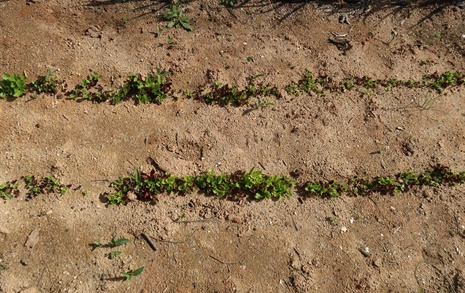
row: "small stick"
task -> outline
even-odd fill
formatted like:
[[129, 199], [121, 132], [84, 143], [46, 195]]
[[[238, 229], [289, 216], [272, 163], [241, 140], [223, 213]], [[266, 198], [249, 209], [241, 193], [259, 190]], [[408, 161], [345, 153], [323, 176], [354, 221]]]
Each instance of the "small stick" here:
[[291, 218], [295, 229], [297, 232], [299, 230], [297, 225], [292, 215], [291, 214]]
[[221, 264], [230, 265], [235, 264], [239, 264], [236, 262], [228, 263], [221, 260], [211, 255], [210, 256], [211, 258], [221, 263]]
[[141, 233], [141, 235], [147, 242], [153, 251], [157, 251], [156, 247], [150, 239], [145, 233]]

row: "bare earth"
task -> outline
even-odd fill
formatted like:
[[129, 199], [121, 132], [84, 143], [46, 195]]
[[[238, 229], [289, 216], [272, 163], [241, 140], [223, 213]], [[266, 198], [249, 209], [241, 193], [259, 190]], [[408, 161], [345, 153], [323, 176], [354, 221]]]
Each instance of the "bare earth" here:
[[[280, 201], [227, 201], [195, 193], [179, 196], [164, 194], [151, 203], [133, 202], [126, 206], [109, 206], [100, 194], [110, 191], [109, 182], [139, 170], [150, 171], [149, 157], [175, 175], [193, 175], [210, 169], [226, 173], [257, 168], [268, 174], [285, 174], [299, 168], [301, 174], [298, 180], [342, 180], [354, 176], [386, 176], [409, 170], [420, 172], [439, 162], [459, 171], [465, 170], [465, 88], [457, 87], [438, 92], [425, 89], [394, 88], [388, 92], [355, 90], [335, 94], [291, 96], [284, 91], [285, 85], [300, 78], [305, 69], [340, 80], [351, 75], [378, 78], [419, 79], [426, 74], [465, 70], [464, 10], [453, 5], [416, 7], [374, 6], [371, 10], [357, 9], [357, 4], [325, 5], [252, 0], [228, 9], [219, 1], [193, 1], [180, 5], [191, 18], [192, 33], [179, 28], [168, 29], [161, 15], [169, 10], [167, 2], [147, 1], [0, 0], [0, 73], [26, 73], [29, 81], [55, 67], [58, 76], [72, 87], [93, 70], [104, 76], [104, 82], [117, 84], [132, 73], [148, 74], [158, 68], [172, 72], [173, 88], [195, 90], [198, 86], [220, 82], [244, 86], [249, 75], [262, 73], [261, 81], [278, 86], [284, 97], [265, 108], [208, 106], [191, 99], [169, 99], [161, 105], [95, 104], [43, 95], [0, 100], [0, 183], [27, 175], [55, 175], [61, 182], [74, 185], [66, 195], [45, 195], [26, 202], [23, 197], [0, 202], [0, 292], [465, 292], [465, 187], [421, 188], [397, 196], [343, 197], [335, 199], [303, 198], [299, 193]], [[353, 47], [345, 53], [328, 41], [332, 33], [347, 34]], [[116, 249], [92, 247], [95, 241], [105, 242], [123, 237], [132, 241]], [[121, 274], [145, 266], [143, 274], [122, 282]], [[26, 241], [35, 228], [39, 239], [28, 248]], [[341, 13], [348, 13], [349, 23], [339, 23]], [[123, 254], [111, 260], [108, 254], [117, 249]], [[155, 252], [141, 234], [149, 236], [156, 248]], [[157, 25], [162, 31], [157, 38]]]

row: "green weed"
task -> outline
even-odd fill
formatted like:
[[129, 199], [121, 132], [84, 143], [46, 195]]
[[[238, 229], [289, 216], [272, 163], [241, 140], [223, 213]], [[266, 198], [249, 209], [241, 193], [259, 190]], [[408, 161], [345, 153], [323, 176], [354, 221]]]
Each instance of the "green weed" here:
[[38, 79], [30, 83], [27, 87], [28, 90], [30, 90], [36, 94], [44, 93], [49, 94], [56, 94], [57, 90], [58, 83], [59, 83], [55, 73], [56, 70], [52, 69], [48, 69], [46, 75], [38, 78]]
[[123, 273], [122, 272], [122, 276], [126, 281], [131, 279], [131, 278], [139, 275], [143, 272], [144, 268], [143, 266], [131, 271]]
[[60, 181], [52, 176], [43, 177], [38, 179], [34, 176], [23, 176], [22, 178], [25, 183], [25, 187], [28, 191], [26, 201], [30, 200], [37, 196], [41, 194], [60, 193], [62, 196], [67, 192], [71, 185], [65, 185], [59, 182]]
[[24, 74], [18, 74], [20, 75], [12, 74], [13, 75], [6, 74], [1, 75], [3, 79], [4, 80], [0, 81], [0, 98], [10, 97], [14, 97], [16, 98], [21, 96], [27, 93], [26, 84], [26, 78]]
[[93, 243], [95, 246], [103, 248], [104, 247], [113, 248], [115, 247], [124, 245], [130, 242], [130, 240], [125, 238], [121, 238], [116, 240], [113, 238], [108, 242], [109, 243], [103, 244], [99, 241], [96, 241]]
[[127, 100], [133, 97], [135, 98], [135, 104], [141, 104], [152, 103], [161, 104], [163, 100], [167, 98], [167, 94], [170, 90], [172, 85], [168, 76], [169, 72], [157, 70], [156, 74], [150, 74], [144, 79], [140, 74], [129, 76], [119, 90], [111, 98], [112, 104], [116, 104], [124, 100]]
[[122, 252], [120, 251], [111, 251], [108, 256], [109, 256], [110, 259], [114, 259], [118, 256], [122, 254]]
[[19, 196], [19, 192], [18, 187], [17, 180], [12, 180], [14, 181], [8, 181], [5, 183], [0, 185], [0, 198], [4, 199], [5, 200], [11, 199]]
[[182, 26], [181, 27], [188, 31], [192, 31], [192, 28], [189, 23], [191, 17], [183, 15], [183, 10], [179, 8], [181, 2], [179, 2], [175, 5], [171, 4], [169, 8], [169, 12], [163, 15], [163, 19], [170, 21], [166, 27], [169, 28]]

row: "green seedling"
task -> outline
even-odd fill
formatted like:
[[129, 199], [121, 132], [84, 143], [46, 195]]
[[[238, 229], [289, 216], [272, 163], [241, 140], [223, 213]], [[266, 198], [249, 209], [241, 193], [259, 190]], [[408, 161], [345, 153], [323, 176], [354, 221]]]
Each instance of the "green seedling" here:
[[57, 78], [55, 75], [55, 69], [48, 69], [46, 75], [42, 77], [40, 77], [36, 80], [30, 83], [27, 87], [27, 89], [35, 93], [36, 94], [44, 93], [51, 94], [56, 94], [57, 90], [58, 83], [59, 83]]
[[139, 275], [143, 272], [144, 268], [143, 266], [141, 267], [140, 267], [135, 270], [124, 273], [122, 273], [122, 277], [127, 281], [131, 279], [131, 278]]
[[35, 176], [23, 176], [22, 178], [25, 183], [25, 187], [28, 191], [26, 200], [28, 201], [41, 194], [59, 193], [63, 196], [67, 192], [71, 185], [66, 185], [62, 184], [59, 180], [52, 176], [43, 177], [39, 179], [35, 178]]
[[107, 244], [108, 247], [114, 247], [121, 246], [130, 242], [130, 240], [129, 239], [121, 238], [117, 240], [116, 240], [112, 238], [110, 242], [108, 243]]
[[1, 263], [0, 266], [0, 270], [7, 270], [8, 266], [6, 263]]
[[14, 74], [10, 75], [6, 73], [2, 75], [3, 80], [1, 81], [0, 82], [0, 98], [10, 97], [14, 97], [16, 98], [21, 96], [27, 93], [26, 84], [25, 79], [26, 81], [26, 78], [24, 74], [20, 74], [18, 75]]
[[156, 74], [150, 74], [144, 79], [140, 74], [127, 77], [126, 81], [116, 93], [112, 95], [111, 100], [112, 104], [116, 104], [120, 102], [134, 97], [136, 105], [141, 104], [152, 103], [161, 104], [163, 100], [167, 98], [167, 94], [171, 88], [171, 83], [168, 77], [169, 73], [170, 72], [157, 70]]
[[330, 224], [334, 226], [337, 225], [339, 219], [337, 218], [339, 217], [333, 216], [329, 216], [331, 217], [327, 217], [326, 219], [329, 223], [330, 221]]
[[250, 56], [247, 57], [247, 62], [255, 62], [255, 61], [254, 57]]
[[130, 242], [130, 240], [128, 239], [122, 238], [115, 240], [113, 237], [108, 243], [104, 244], [98, 241], [96, 241], [93, 243], [95, 246], [103, 248], [104, 247], [114, 248], [115, 247], [124, 245]]
[[122, 18], [122, 20], [123, 24], [127, 24], [129, 21], [129, 19], [127, 18]]
[[177, 43], [172, 36], [169, 36], [167, 37], [168, 49], [171, 49], [177, 45]]
[[6, 200], [14, 198], [19, 196], [19, 194], [18, 185], [16, 180], [12, 180], [14, 181], [8, 181], [5, 183], [0, 185], [0, 198], [3, 198], [1, 199]]
[[307, 191], [309, 195], [317, 195], [321, 197], [324, 197], [335, 198], [341, 195], [342, 193], [347, 191], [347, 185], [343, 183], [338, 183], [334, 181], [330, 181], [325, 183], [321, 182], [307, 182], [304, 187], [305, 191]]
[[177, 222], [185, 218], [185, 213], [181, 214], [178, 218], [173, 221], [176, 222]]
[[268, 99], [261, 100], [260, 97], [258, 100], [257, 98], [257, 102], [256, 104], [257, 108], [261, 108], [265, 106], [274, 106], [274, 103], [269, 101], [268, 100]]
[[122, 252], [120, 251], [111, 251], [109, 254], [109, 258], [112, 259], [114, 259], [118, 256], [122, 254]]
[[161, 30], [160, 26], [157, 26], [157, 30], [155, 34], [156, 39], [157, 38], [161, 36], [162, 28]]
[[175, 5], [171, 4], [169, 8], [169, 12], [163, 15], [163, 19], [170, 21], [166, 27], [169, 28], [182, 26], [181, 27], [188, 31], [192, 31], [192, 28], [189, 23], [191, 17], [183, 15], [183, 10], [179, 8], [179, 4], [180, 6], [181, 2], [177, 2], [179, 3]]
[[93, 102], [103, 102], [108, 100], [111, 96], [111, 92], [103, 91], [103, 86], [99, 85], [98, 83], [102, 76], [95, 72], [91, 72], [91, 74], [81, 81], [81, 83], [75, 86], [74, 90], [67, 92], [66, 95], [73, 99], [89, 100]]

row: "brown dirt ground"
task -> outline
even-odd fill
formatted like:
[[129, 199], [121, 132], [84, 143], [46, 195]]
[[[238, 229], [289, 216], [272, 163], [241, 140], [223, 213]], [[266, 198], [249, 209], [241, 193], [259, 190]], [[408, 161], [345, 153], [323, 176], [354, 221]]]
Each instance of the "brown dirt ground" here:
[[[149, 156], [176, 175], [195, 174], [210, 169], [225, 173], [255, 167], [269, 174], [287, 174], [297, 168], [301, 170], [301, 180], [343, 179], [352, 176], [390, 175], [410, 169], [419, 173], [438, 161], [460, 171], [465, 169], [465, 88], [452, 88], [439, 93], [424, 89], [395, 88], [388, 92], [349, 91], [318, 96], [285, 96], [273, 106], [250, 111], [246, 108], [207, 106], [189, 99], [169, 100], [161, 105], [95, 104], [39, 95], [0, 101], [0, 183], [31, 174], [42, 176], [52, 174], [80, 190], [71, 190], [64, 196], [41, 196], [27, 203], [22, 198], [0, 202], [0, 262], [7, 267], [0, 271], [0, 292], [465, 292], [465, 187], [416, 189], [403, 195], [329, 199], [292, 197], [281, 201], [232, 202], [190, 193], [181, 197], [162, 195], [153, 203], [134, 202], [126, 206], [107, 206], [99, 195], [108, 190], [108, 182], [139, 169], [150, 171]], [[356, 3], [339, 6], [252, 0], [229, 10], [218, 1], [194, 1], [181, 5], [192, 19], [193, 32], [163, 28], [167, 23], [160, 18], [167, 8], [165, 1], [115, 1], [13, 0], [0, 2], [0, 72], [12, 73], [26, 72], [30, 80], [44, 74], [47, 68], [58, 68], [58, 76], [73, 86], [93, 70], [117, 82], [131, 73], [148, 73], [158, 68], [171, 71], [175, 88], [195, 90], [200, 84], [219, 82], [244, 85], [249, 74], [264, 73], [262, 80], [282, 88], [292, 80], [297, 81], [305, 69], [332, 76], [337, 80], [353, 75], [386, 78], [419, 79], [427, 73], [464, 70], [465, 30], [463, 26], [465, 11], [450, 5], [433, 13], [438, 6], [401, 8], [397, 6], [373, 7], [370, 11], [356, 10]], [[108, 242], [113, 237], [131, 239], [131, 243], [118, 249], [123, 253], [114, 260], [108, 259], [109, 248], [91, 248], [94, 241]], [[354, 47], [344, 53], [328, 42], [331, 32], [348, 33]], [[117, 280], [121, 273], [145, 265], [145, 272], [129, 281]], [[32, 249], [24, 246], [30, 232], [39, 228], [39, 241]], [[158, 250], [151, 250], [141, 233], [151, 236]], [[351, 25], [339, 23], [339, 14], [348, 12]], [[157, 26], [163, 30], [157, 39]], [[172, 221], [185, 214], [183, 221]], [[327, 217], [338, 218], [332, 224]]]

